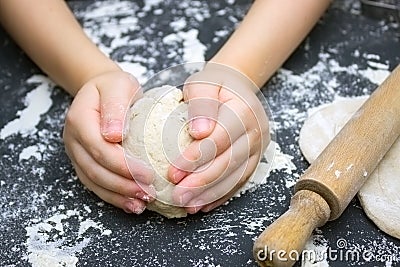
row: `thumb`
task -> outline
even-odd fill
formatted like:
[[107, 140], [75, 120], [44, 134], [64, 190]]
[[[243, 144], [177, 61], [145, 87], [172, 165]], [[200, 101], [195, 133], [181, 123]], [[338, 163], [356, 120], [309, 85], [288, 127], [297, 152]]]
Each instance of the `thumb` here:
[[217, 120], [219, 103], [218, 94], [219, 96], [220, 86], [216, 84], [212, 84], [204, 82], [195, 82], [191, 81], [184, 85], [184, 91], [185, 99], [188, 103], [189, 132], [192, 137], [196, 139], [201, 139], [209, 136], [214, 129]]
[[97, 83], [97, 85], [100, 95], [100, 127], [102, 136], [106, 141], [115, 143], [122, 141], [122, 136], [124, 125], [125, 117], [131, 103], [141, 96], [141, 90], [139, 90], [139, 83], [133, 76], [125, 72], [115, 72], [104, 75]]

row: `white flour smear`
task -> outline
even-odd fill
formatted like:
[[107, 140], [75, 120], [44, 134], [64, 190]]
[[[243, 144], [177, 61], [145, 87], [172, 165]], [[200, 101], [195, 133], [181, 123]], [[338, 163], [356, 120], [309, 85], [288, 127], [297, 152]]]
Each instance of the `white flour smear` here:
[[26, 109], [20, 110], [17, 114], [18, 118], [14, 119], [14, 120], [7, 123], [0, 131], [0, 139], [4, 139], [14, 134], [20, 134], [25, 137], [27, 135], [36, 133], [37, 130], [36, 125], [40, 122], [41, 116], [47, 112], [50, 108], [52, 104], [51, 95], [52, 90], [54, 86], [53, 82], [46, 77], [41, 75], [34, 75], [25, 82], [29, 85], [34, 84], [34, 85], [39, 84], [36, 88], [28, 93], [25, 99]]
[[24, 148], [20, 154], [19, 155], [19, 161], [24, 160], [26, 160], [32, 157], [36, 158], [38, 161], [42, 160], [42, 153], [44, 153], [46, 147], [42, 144], [36, 144], [38, 145], [34, 145]]
[[[32, 265], [32, 267], [42, 267], [46, 266], [63, 267], [74, 267], [78, 263], [78, 259], [77, 255], [89, 244], [91, 239], [90, 234], [85, 233], [90, 229], [96, 230], [96, 235], [109, 235], [112, 233], [110, 229], [105, 229], [102, 224], [84, 216], [81, 211], [73, 210], [68, 210], [54, 215], [44, 220], [33, 220], [26, 229], [27, 235], [26, 245], [28, 253], [28, 260]], [[79, 228], [78, 232], [72, 232], [68, 229], [69, 225], [76, 223], [76, 220], [79, 224]]]

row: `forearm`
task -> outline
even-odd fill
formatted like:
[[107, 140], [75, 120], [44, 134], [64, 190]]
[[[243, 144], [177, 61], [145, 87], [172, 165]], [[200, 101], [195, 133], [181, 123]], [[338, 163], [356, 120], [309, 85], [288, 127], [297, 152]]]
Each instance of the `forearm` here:
[[284, 62], [305, 37], [312, 28], [329, 5], [331, 0], [256, 0], [242, 22], [226, 43], [210, 61], [230, 66], [246, 75], [255, 82], [258, 86], [262, 86]]
[[102, 73], [112, 70], [119, 70], [118, 66], [98, 49], [87, 37], [63, 0], [43, 0], [39, 1], [25, 0], [0, 0], [0, 21], [3, 26], [20, 46], [42, 70], [46, 73], [57, 83], [68, 91], [71, 95], [75, 95], [81, 86], [89, 79]]

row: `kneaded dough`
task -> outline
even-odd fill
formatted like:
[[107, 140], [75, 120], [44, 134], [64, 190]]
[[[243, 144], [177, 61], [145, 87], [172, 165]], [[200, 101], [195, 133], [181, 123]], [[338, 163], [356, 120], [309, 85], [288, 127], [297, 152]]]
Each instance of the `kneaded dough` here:
[[177, 218], [187, 216], [186, 209], [172, 205], [172, 192], [175, 186], [166, 179], [171, 160], [178, 156], [180, 151], [187, 147], [193, 140], [188, 132], [186, 123], [187, 119], [187, 105], [183, 101], [183, 95], [181, 90], [171, 86], [162, 86], [145, 92], [143, 97], [134, 103], [129, 112], [129, 125], [123, 143], [124, 149], [131, 155], [144, 161], [153, 168], [155, 175], [154, 187], [157, 195], [157, 199], [147, 205], [148, 209], [159, 213], [169, 218]]
[[[358, 193], [361, 204], [368, 217], [384, 232], [397, 238], [400, 238], [400, 169], [400, 138], [393, 145]], [[317, 109], [305, 122], [300, 132], [299, 142], [301, 151], [307, 160], [312, 163], [351, 117], [361, 106], [365, 102], [368, 97], [359, 97], [357, 98], [339, 99], [330, 104], [324, 105]]]

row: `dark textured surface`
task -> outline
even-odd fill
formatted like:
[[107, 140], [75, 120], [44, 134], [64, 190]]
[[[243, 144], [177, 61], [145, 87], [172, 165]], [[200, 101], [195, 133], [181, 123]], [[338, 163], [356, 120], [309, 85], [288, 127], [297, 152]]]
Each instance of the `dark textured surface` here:
[[[85, 190], [76, 178], [64, 150], [61, 137], [64, 115], [72, 99], [59, 88], [50, 86], [52, 104], [36, 126], [37, 131], [26, 134], [17, 133], [0, 140], [0, 199], [0, 212], [1, 266], [30, 266], [28, 260], [33, 248], [44, 248], [45, 244], [62, 255], [78, 257], [77, 266], [255, 266], [251, 253], [253, 241], [263, 229], [287, 209], [292, 190], [287, 181], [291, 182], [308, 166], [301, 154], [297, 143], [298, 133], [308, 108], [330, 101], [336, 96], [354, 96], [367, 94], [377, 86], [359, 72], [369, 68], [369, 61], [376, 61], [393, 69], [400, 60], [400, 48], [396, 26], [361, 16], [356, 1], [339, 1], [334, 4], [305, 41], [263, 89], [271, 107], [274, 119], [279, 125], [276, 130], [277, 141], [286, 155], [291, 155], [297, 170], [282, 169], [274, 171], [265, 185], [208, 214], [198, 214], [185, 219], [168, 220], [148, 211], [139, 216], [129, 215], [101, 201], [94, 195]], [[87, 16], [102, 6], [116, 6], [115, 1], [74, 1], [68, 1], [84, 28], [94, 32], [104, 25], [122, 26], [125, 18], [138, 15], [135, 26], [123, 34], [126, 45], [111, 45], [115, 37], [104, 34], [93, 35], [102, 37], [95, 41], [109, 48], [110, 57], [118, 61], [130, 61], [127, 55], [141, 55], [132, 61], [139, 62], [150, 75], [177, 63], [183, 63], [182, 40], [168, 45], [163, 43], [164, 36], [178, 32], [169, 26], [169, 21], [184, 18], [186, 24], [181, 31], [187, 32], [192, 28], [199, 29], [198, 40], [207, 47], [206, 60], [218, 49], [248, 8], [249, 1], [180, 1], [166, 0], [142, 12], [146, 4], [139, 1], [131, 2], [132, 13], [111, 9], [103, 19]], [[331, 249], [337, 249], [337, 240], [345, 240], [347, 248], [400, 258], [400, 241], [381, 232], [365, 215], [357, 199], [354, 199], [341, 217], [316, 231], [316, 243], [321, 242]], [[25, 108], [27, 94], [42, 83], [27, 82], [32, 75], [41, 73], [4, 32], [0, 30], [0, 130], [19, 116], [18, 112]], [[328, 260], [330, 266], [385, 266], [385, 262], [347, 259], [339, 253], [345, 249], [336, 252], [337, 260]], [[40, 156], [21, 159], [21, 152], [29, 146], [39, 147]], [[39, 233], [46, 234], [45, 242], [33, 243], [28, 229], [35, 229]], [[57, 222], [49, 222], [52, 216], [64, 216], [61, 223], [64, 233], [57, 228]], [[83, 232], [80, 227], [91, 220], [94, 226]], [[38, 227], [43, 222], [48, 222], [50, 230]], [[400, 265], [400, 259], [394, 259], [392, 266]], [[175, 51], [176, 56], [167, 56]]]

